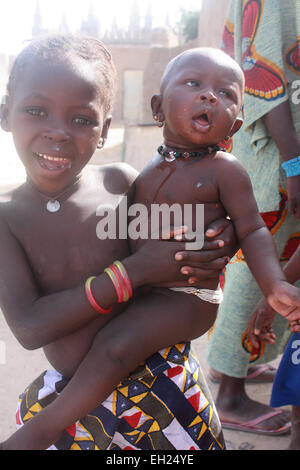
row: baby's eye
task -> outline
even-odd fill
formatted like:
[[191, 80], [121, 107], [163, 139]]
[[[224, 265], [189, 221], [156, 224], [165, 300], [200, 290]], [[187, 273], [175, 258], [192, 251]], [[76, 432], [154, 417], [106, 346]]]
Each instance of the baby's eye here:
[[91, 120], [87, 118], [81, 117], [75, 117], [73, 120], [74, 123], [80, 125], [91, 125], [93, 124]]
[[46, 116], [46, 112], [43, 110], [39, 108], [29, 108], [25, 111], [29, 114], [36, 117], [44, 117]]
[[232, 97], [232, 94], [229, 90], [223, 89], [219, 91], [220, 94], [228, 97]]
[[194, 87], [199, 86], [199, 82], [195, 80], [188, 80], [186, 83], [187, 86]]

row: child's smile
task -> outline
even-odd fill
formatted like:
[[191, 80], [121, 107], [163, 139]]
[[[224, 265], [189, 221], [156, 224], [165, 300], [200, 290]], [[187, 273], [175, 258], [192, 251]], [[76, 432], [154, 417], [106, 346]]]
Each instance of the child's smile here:
[[61, 157], [57, 157], [39, 153], [36, 153], [36, 156], [42, 168], [49, 171], [56, 171], [63, 170], [69, 168], [71, 168], [72, 164], [72, 162], [70, 158]]
[[69, 184], [80, 172], [87, 163], [95, 151], [102, 132], [104, 121], [104, 114], [101, 96], [101, 84], [97, 83], [94, 68], [80, 59], [73, 59], [79, 61], [78, 71], [74, 72], [71, 62], [50, 64], [38, 60], [33, 69], [26, 69], [22, 81], [16, 88], [11, 99], [9, 114], [9, 122], [17, 150], [29, 177], [41, 191], [48, 193], [59, 191]]

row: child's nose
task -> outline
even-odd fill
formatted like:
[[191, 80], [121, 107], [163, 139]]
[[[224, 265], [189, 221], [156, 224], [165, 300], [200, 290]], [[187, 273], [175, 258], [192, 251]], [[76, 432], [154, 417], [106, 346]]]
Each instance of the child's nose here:
[[54, 142], [64, 142], [69, 140], [71, 138], [70, 137], [67, 131], [64, 129], [60, 127], [58, 128], [50, 128], [45, 131], [44, 130], [43, 137]]

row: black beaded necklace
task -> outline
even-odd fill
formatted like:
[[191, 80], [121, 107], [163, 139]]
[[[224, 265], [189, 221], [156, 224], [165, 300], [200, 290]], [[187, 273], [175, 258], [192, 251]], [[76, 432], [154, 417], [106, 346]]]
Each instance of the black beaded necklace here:
[[176, 149], [168, 150], [167, 149], [164, 145], [161, 145], [157, 150], [159, 154], [163, 156], [167, 162], [171, 162], [178, 158], [187, 158], [185, 159], [192, 157], [200, 157], [200, 158], [206, 155], [220, 150], [221, 148], [220, 146], [216, 145], [205, 148], [201, 151], [181, 151], [180, 149]]

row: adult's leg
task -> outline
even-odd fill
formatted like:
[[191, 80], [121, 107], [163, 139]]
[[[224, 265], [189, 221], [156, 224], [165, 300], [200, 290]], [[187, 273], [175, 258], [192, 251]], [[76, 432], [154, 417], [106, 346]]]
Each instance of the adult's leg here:
[[300, 450], [300, 406], [292, 406], [292, 419], [291, 438], [291, 442], [289, 448], [289, 450]]

